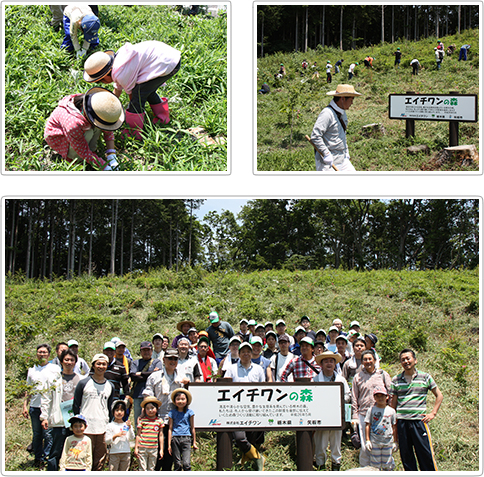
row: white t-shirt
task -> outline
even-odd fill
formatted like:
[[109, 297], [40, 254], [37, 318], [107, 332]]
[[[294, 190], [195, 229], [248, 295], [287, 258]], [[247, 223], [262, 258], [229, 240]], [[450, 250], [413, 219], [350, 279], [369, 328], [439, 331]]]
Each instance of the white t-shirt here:
[[[284, 370], [292, 359], [295, 357], [291, 352], [287, 352], [289, 353], [285, 356], [280, 353], [277, 353], [272, 356], [270, 360], [271, 362], [270, 366], [273, 371], [273, 377], [276, 382], [281, 382], [281, 376]], [[294, 378], [292, 372], [288, 377], [287, 382], [294, 382]], [[277, 361], [277, 371], [276, 368], [276, 359]]]
[[38, 393], [31, 396], [30, 406], [36, 408], [40, 408], [41, 404], [41, 393], [45, 388], [47, 382], [52, 375], [57, 375], [58, 379], [61, 379], [61, 368], [53, 363], [48, 363], [44, 366], [36, 365], [33, 367], [28, 369], [27, 380], [27, 385], [32, 386]]

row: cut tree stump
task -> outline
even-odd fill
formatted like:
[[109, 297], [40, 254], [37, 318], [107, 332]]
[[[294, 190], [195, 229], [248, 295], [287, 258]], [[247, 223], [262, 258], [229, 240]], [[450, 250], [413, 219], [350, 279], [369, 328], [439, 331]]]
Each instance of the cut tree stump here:
[[415, 155], [422, 152], [426, 154], [429, 154], [430, 150], [429, 146], [424, 144], [423, 145], [411, 146], [410, 145], [407, 149], [407, 154], [410, 155]]
[[442, 166], [444, 164], [453, 163], [457, 163], [461, 166], [470, 166], [474, 163], [478, 163], [479, 159], [478, 153], [475, 145], [459, 145], [445, 148], [436, 155], [435, 161], [438, 166]]
[[445, 166], [467, 167], [472, 166], [479, 167], [479, 155], [475, 145], [458, 145], [460, 146], [447, 147], [433, 155], [428, 164], [423, 166], [423, 170], [436, 170]]
[[384, 126], [378, 123], [374, 123], [362, 126], [362, 135], [367, 138], [374, 137], [379, 137], [385, 135], [386, 133]]

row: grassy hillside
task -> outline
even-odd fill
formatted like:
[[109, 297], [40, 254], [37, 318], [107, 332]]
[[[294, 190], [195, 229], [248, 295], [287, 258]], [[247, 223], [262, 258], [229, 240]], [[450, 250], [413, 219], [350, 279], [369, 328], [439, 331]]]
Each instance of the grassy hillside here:
[[[313, 329], [328, 328], [334, 318], [341, 318], [347, 328], [351, 320], [358, 319], [364, 332], [375, 332], [379, 338], [378, 349], [386, 370], [393, 376], [401, 370], [396, 358], [403, 347], [412, 346], [418, 351], [419, 368], [432, 374], [444, 395], [444, 402], [437, 417], [431, 424], [439, 471], [478, 470], [479, 431], [479, 271], [454, 271], [402, 272], [378, 271], [365, 273], [323, 270], [299, 272], [271, 271], [242, 274], [235, 272], [209, 273], [196, 269], [176, 273], [164, 270], [118, 278], [81, 278], [70, 281], [42, 282], [7, 278], [5, 286], [5, 326], [6, 470], [32, 470], [33, 461], [24, 450], [30, 439], [30, 422], [21, 416], [22, 396], [27, 369], [31, 365], [37, 343], [48, 342], [54, 347], [57, 342], [75, 338], [80, 342], [80, 355], [88, 359], [101, 350], [104, 342], [115, 336], [121, 337], [133, 354], [138, 358], [139, 343], [158, 332], [174, 337], [178, 320], [190, 318], [200, 330], [208, 326], [207, 314], [214, 309], [237, 330], [241, 317], [253, 317], [259, 322], [284, 318], [291, 333], [304, 313], [311, 317]], [[294, 434], [289, 432], [269, 432], [263, 449], [268, 458], [267, 470], [296, 470]], [[199, 440], [200, 450], [193, 455], [193, 470], [215, 470], [215, 434], [202, 433]], [[358, 466], [358, 453], [345, 437], [343, 447], [343, 470]], [[397, 457], [397, 470], [403, 469]], [[234, 448], [234, 463], [239, 455]]]
[[[121, 138], [121, 129], [115, 133], [115, 144], [121, 171], [188, 171], [197, 170], [214, 171], [227, 170], [226, 138], [227, 134], [227, 29], [225, 12], [216, 19], [208, 15], [183, 16], [170, 6], [137, 5], [130, 7], [118, 5], [101, 5], [99, 14], [101, 25], [99, 33], [100, 43], [99, 50], [111, 49], [117, 50], [128, 41], [133, 44], [149, 40], [162, 41], [180, 50], [182, 55], [180, 71], [157, 92], [169, 99], [171, 122], [167, 125], [155, 125], [151, 123], [152, 113], [148, 103], [143, 142]], [[48, 147], [43, 138], [45, 122], [62, 97], [75, 93], [85, 93], [92, 85], [82, 79], [84, 61], [59, 50], [65, 33], [55, 31], [48, 25], [52, 16], [48, 5], [5, 6], [5, 168], [10, 171], [37, 170], [45, 171], [92, 170], [90, 166], [82, 163], [70, 164]], [[211, 136], [222, 138], [219, 144], [207, 146], [200, 144], [187, 129], [201, 127]], [[126, 108], [128, 97], [124, 92], [120, 98]], [[112, 91], [112, 85], [103, 85]], [[104, 155], [104, 145], [100, 152]]]
[[[271, 86], [271, 93], [266, 95], [257, 94], [257, 170], [262, 171], [315, 171], [314, 150], [303, 136], [310, 135], [318, 115], [332, 98], [325, 93], [335, 89], [338, 83], [351, 83], [363, 96], [356, 98], [348, 113], [349, 122], [347, 136], [351, 159], [357, 171], [408, 171], [425, 170], [429, 168], [430, 155], [407, 156], [406, 148], [413, 144], [428, 144], [432, 153], [438, 152], [449, 145], [449, 122], [415, 121], [416, 136], [412, 139], [405, 139], [405, 121], [388, 119], [388, 95], [410, 91], [418, 93], [448, 93], [452, 91], [468, 94], [479, 94], [479, 30], [467, 30], [461, 34], [441, 38], [446, 48], [453, 43], [459, 48], [466, 43], [471, 44], [470, 56], [467, 62], [458, 62], [458, 50], [450, 59], [447, 55], [439, 71], [436, 66], [433, 48], [437, 45], [437, 38], [430, 38], [416, 42], [398, 42], [342, 52], [338, 49], [327, 47], [306, 52], [275, 54], [258, 60], [257, 88], [265, 81]], [[459, 144], [474, 144], [479, 147], [479, 123], [460, 123]], [[363, 125], [380, 122], [386, 130], [386, 134], [380, 138], [364, 138], [360, 132]], [[333, 74], [332, 84], [327, 84], [324, 66], [329, 59], [332, 65], [340, 58], [344, 58], [341, 74]], [[320, 78], [312, 78], [313, 70], [301, 75], [301, 63], [305, 58], [311, 66], [315, 61], [319, 67]], [[456, 170], [461, 171], [478, 170], [478, 164], [462, 168], [459, 164], [444, 165], [440, 170]], [[423, 67], [418, 76], [412, 76], [409, 63], [413, 58], [418, 58]], [[284, 64], [287, 70], [287, 80], [274, 80], [274, 74], [278, 72], [280, 63]], [[399, 46], [403, 54], [400, 68], [395, 70], [393, 53]], [[347, 71], [352, 62], [358, 62], [357, 75], [349, 82]], [[365, 69], [363, 59], [368, 55], [375, 57], [373, 69]]]

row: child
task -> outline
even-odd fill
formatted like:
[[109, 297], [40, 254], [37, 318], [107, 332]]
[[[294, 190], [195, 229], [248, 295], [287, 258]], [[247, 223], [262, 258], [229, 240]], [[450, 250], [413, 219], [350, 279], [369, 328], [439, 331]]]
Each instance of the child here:
[[109, 471], [129, 471], [131, 453], [130, 448], [130, 441], [134, 441], [135, 437], [130, 421], [126, 420], [127, 416], [127, 406], [125, 400], [117, 400], [113, 403], [112, 410], [114, 420], [107, 425], [105, 437], [106, 444], [111, 446], [109, 453]]
[[[100, 22], [97, 16], [93, 12], [90, 6], [82, 4], [70, 4], [64, 9], [63, 24], [65, 36], [61, 48], [65, 48], [68, 52], [76, 51], [77, 59], [85, 56], [88, 50], [94, 48], [99, 45], [98, 31], [100, 27]], [[84, 34], [84, 41], [81, 49], [77, 36], [79, 27]]]
[[87, 426], [87, 419], [79, 413], [69, 419], [69, 421], [73, 435], [66, 438], [59, 466], [59, 471], [90, 471], [92, 466], [92, 454], [91, 439], [87, 436], [83, 435]]
[[[140, 470], [145, 471], [153, 471], [155, 467], [158, 458], [161, 459], [163, 458], [163, 451], [164, 445], [162, 428], [164, 427], [163, 419], [159, 418], [157, 414], [162, 402], [152, 396], [148, 396], [141, 402], [142, 413], [138, 419], [136, 441], [134, 451], [134, 455], [139, 461]], [[158, 457], [158, 447], [160, 450]]]
[[[114, 146], [114, 131], [120, 128], [124, 121], [125, 114], [120, 100], [111, 92], [103, 88], [96, 87], [83, 94], [75, 94], [64, 97], [46, 122], [44, 138], [48, 145], [69, 162], [74, 159], [83, 159], [97, 170], [111, 171], [118, 166]], [[107, 148], [106, 154], [108, 163], [95, 153], [101, 132], [103, 130]]]
[[370, 454], [370, 465], [383, 471], [393, 471], [395, 464], [392, 455], [398, 448], [398, 441], [396, 419], [396, 413], [394, 409], [387, 405], [387, 401], [388, 393], [384, 387], [376, 387], [373, 392], [373, 396], [375, 401], [375, 405], [369, 409], [365, 418], [366, 428], [366, 448]]
[[96, 52], [87, 59], [84, 65], [84, 79], [89, 82], [100, 82], [107, 84], [114, 82], [114, 94], [119, 98], [123, 90], [128, 94], [130, 100], [126, 115], [126, 123], [134, 131], [124, 130], [123, 134], [133, 136], [138, 140], [142, 139], [140, 132], [143, 128], [145, 113], [145, 102], [149, 103], [154, 115], [154, 122], [168, 123], [170, 119], [167, 99], [159, 97], [155, 91], [179, 71], [181, 63], [181, 52], [163, 42], [155, 41], [145, 41], [134, 45], [127, 43], [120, 48], [117, 53], [111, 50], [103, 52]]
[[196, 435], [194, 425], [194, 412], [188, 408], [192, 399], [191, 393], [187, 390], [182, 388], [178, 388], [173, 391], [171, 395], [171, 399], [176, 408], [169, 411], [168, 452], [173, 455], [174, 463], [174, 471], [191, 471], [190, 461], [192, 438], [193, 436], [193, 449], [198, 449], [196, 442]]

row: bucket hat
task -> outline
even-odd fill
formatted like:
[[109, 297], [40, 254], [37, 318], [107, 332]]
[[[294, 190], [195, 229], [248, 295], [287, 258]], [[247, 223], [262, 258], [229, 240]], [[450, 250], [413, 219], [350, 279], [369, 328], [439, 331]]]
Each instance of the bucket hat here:
[[92, 125], [102, 130], [114, 131], [120, 128], [124, 122], [125, 118], [125, 113], [120, 100], [111, 92], [105, 88], [97, 87], [93, 87], [85, 94], [83, 107], [86, 117]]
[[330, 91], [326, 93], [327, 95], [345, 97], [352, 97], [361, 96], [362, 94], [355, 91], [355, 90], [353, 85], [343, 84], [339, 84], [336, 89], [335, 91]]
[[98, 35], [98, 31], [100, 27], [100, 22], [97, 16], [93, 14], [88, 14], [83, 17], [81, 22], [81, 26], [84, 36], [84, 40], [91, 44], [97, 42], [99, 38]]
[[112, 50], [106, 50], [103, 52], [97, 52], [93, 54], [85, 61], [84, 66], [84, 72], [83, 77], [85, 81], [90, 82], [97, 82], [99, 81], [111, 72], [113, 65], [115, 57], [115, 52]]

